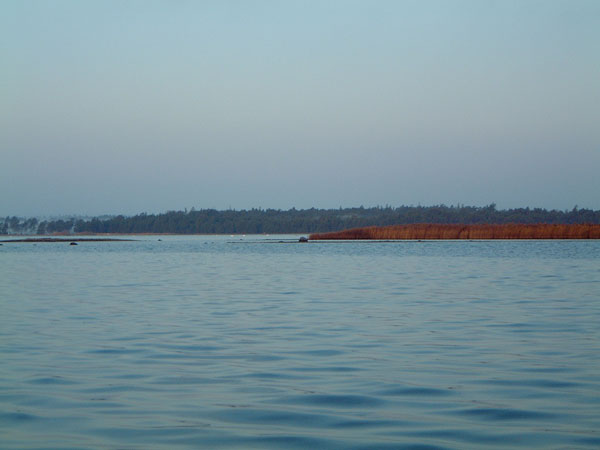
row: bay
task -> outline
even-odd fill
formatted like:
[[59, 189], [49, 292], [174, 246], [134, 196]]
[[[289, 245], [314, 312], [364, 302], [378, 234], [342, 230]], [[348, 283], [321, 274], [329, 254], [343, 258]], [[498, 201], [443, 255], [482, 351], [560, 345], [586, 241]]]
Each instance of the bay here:
[[294, 242], [300, 236], [134, 236], [132, 242], [39, 243], [6, 243], [0, 247], [0, 447], [5, 448], [479, 448], [598, 448], [600, 437], [600, 241], [558, 241]]

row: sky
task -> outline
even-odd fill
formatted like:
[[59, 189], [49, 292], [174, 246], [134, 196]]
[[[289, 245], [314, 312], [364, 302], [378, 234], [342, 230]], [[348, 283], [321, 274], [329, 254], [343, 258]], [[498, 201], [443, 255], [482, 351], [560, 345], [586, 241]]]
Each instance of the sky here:
[[498, 208], [539, 207], [564, 210], [574, 207], [600, 209], [600, 2], [596, 0], [534, 0], [251, 1], [0, 0], [0, 216], [22, 216], [128, 214], [199, 208], [331, 208], [359, 206], [460, 204], [482, 206], [495, 202]]

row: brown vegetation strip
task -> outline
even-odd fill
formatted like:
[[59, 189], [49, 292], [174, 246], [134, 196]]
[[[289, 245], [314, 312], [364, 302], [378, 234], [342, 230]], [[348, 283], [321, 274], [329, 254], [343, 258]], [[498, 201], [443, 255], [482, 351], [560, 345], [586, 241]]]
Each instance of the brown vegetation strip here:
[[600, 225], [596, 224], [488, 224], [471, 225], [450, 224], [410, 224], [379, 227], [374, 226], [344, 230], [338, 232], [320, 233], [311, 234], [309, 240], [397, 240], [425, 240], [430, 239], [434, 240], [477, 239], [600, 239]]

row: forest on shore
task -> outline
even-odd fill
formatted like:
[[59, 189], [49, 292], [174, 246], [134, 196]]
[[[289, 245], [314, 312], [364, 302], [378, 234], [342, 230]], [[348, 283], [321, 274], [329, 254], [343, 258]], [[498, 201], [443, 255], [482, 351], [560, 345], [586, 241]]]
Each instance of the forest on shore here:
[[600, 224], [600, 210], [580, 209], [576, 207], [563, 211], [538, 208], [497, 209], [495, 203], [482, 207], [458, 205], [454, 206], [438, 205], [434, 206], [366, 207], [330, 209], [265, 209], [235, 210], [195, 209], [154, 214], [143, 213], [132, 216], [115, 216], [87, 218], [70, 217], [51, 220], [12, 217], [0, 218], [0, 234], [36, 234], [40, 235], [90, 233], [163, 233], [186, 234], [259, 234], [296, 233], [321, 233], [361, 227], [398, 225], [424, 223], [437, 224], [534, 224], [538, 223], [557, 224]]

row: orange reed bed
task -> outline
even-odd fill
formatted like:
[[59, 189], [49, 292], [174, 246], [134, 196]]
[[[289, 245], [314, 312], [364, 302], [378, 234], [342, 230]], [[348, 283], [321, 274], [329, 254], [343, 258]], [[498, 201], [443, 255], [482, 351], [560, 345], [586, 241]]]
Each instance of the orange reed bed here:
[[353, 240], [374, 239], [387, 240], [391, 239], [398, 240], [414, 240], [441, 239], [445, 240], [464, 239], [600, 239], [600, 225], [596, 224], [484, 224], [472, 225], [450, 224], [412, 224], [408, 225], [397, 225], [381, 227], [376, 226], [350, 229], [336, 232], [310, 234], [309, 240]]

